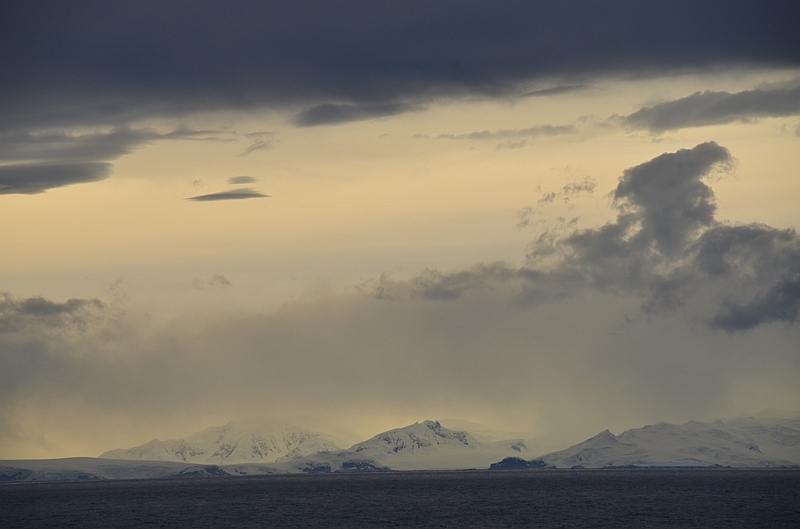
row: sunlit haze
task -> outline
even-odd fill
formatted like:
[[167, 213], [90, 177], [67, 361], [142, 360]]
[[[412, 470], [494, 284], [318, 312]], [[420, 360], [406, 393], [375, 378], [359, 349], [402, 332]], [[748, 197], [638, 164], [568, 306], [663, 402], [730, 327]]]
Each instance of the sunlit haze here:
[[428, 419], [463, 421], [525, 435], [534, 456], [609, 428], [614, 432], [659, 421], [709, 420], [772, 408], [800, 410], [800, 177], [800, 45], [792, 3], [486, 2], [310, 2], [295, 2], [171, 3], [16, 2], [0, 8], [0, 288], [0, 459], [95, 456], [106, 450], [181, 436], [238, 418], [279, 417], [356, 442], [384, 430]]

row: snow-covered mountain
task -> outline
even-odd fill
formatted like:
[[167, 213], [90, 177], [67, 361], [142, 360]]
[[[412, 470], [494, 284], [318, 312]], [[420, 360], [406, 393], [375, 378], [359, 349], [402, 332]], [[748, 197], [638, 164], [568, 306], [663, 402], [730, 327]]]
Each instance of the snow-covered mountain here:
[[614, 466], [695, 466], [770, 467], [795, 466], [800, 465], [800, 415], [772, 410], [768, 410], [751, 416], [711, 422], [689, 422], [678, 426], [664, 422], [626, 431], [617, 436], [606, 430], [572, 447], [536, 458], [549, 466], [564, 468], [578, 467], [595, 468]]
[[212, 427], [186, 438], [164, 441], [154, 440], [134, 448], [110, 450], [99, 457], [104, 459], [150, 461], [165, 461], [224, 466], [233, 474], [261, 472], [266, 469], [252, 466], [271, 463], [269, 472], [298, 472], [376, 470], [382, 469], [403, 470], [485, 468], [491, 463], [508, 456], [525, 456], [529, 452], [522, 439], [492, 442], [478, 441], [469, 432], [446, 429], [437, 421], [426, 421], [381, 433], [344, 451], [327, 437], [278, 421], [263, 420], [254, 422], [233, 422], [221, 427]]
[[112, 450], [99, 455], [104, 459], [189, 462], [190, 463], [224, 465], [246, 463], [270, 463], [296, 459], [321, 451], [334, 451], [342, 449], [333, 440], [319, 433], [310, 431], [279, 420], [267, 419], [230, 422], [224, 426], [212, 427], [185, 438], [164, 441], [154, 440], [133, 448]]
[[491, 463], [504, 457], [525, 455], [528, 451], [523, 439], [492, 442], [480, 442], [468, 432], [446, 429], [439, 422], [430, 420], [381, 433], [366, 441], [354, 445], [347, 451], [361, 458], [374, 461], [394, 470], [455, 469], [486, 468]]
[[[480, 442], [468, 432], [446, 429], [438, 421], [426, 421], [383, 432], [346, 450], [316, 453], [299, 459], [271, 465], [278, 472], [328, 472], [394, 470], [443, 470], [487, 468], [492, 462], [511, 456], [525, 456], [528, 452], [523, 439], [493, 442]], [[258, 469], [243, 469], [247, 471]]]
[[493, 462], [513, 455], [525, 457], [528, 451], [523, 440], [479, 442], [468, 432], [445, 429], [437, 421], [426, 421], [379, 434], [346, 450], [342, 450], [324, 437], [278, 421], [260, 421], [255, 423], [230, 423], [223, 427], [214, 427], [186, 438], [162, 442], [155, 440], [135, 448], [113, 450], [105, 453], [99, 458], [73, 458], [54, 460], [0, 461], [0, 481], [28, 481], [161, 478], [168, 477], [233, 476], [286, 473], [355, 472], [401, 470], [434, 470], [486, 468]]
[[135, 448], [106, 452], [99, 458], [74, 458], [51, 460], [0, 461], [0, 481], [23, 481], [221, 476], [286, 473], [357, 472], [383, 470], [422, 470], [485, 469], [490, 467], [498, 469], [634, 466], [684, 466], [775, 467], [800, 466], [800, 414], [767, 410], [750, 416], [711, 422], [690, 422], [680, 425], [660, 423], [626, 431], [616, 436], [607, 430], [575, 446], [527, 461], [529, 454], [523, 440], [493, 441], [480, 440], [466, 431], [445, 428], [437, 421], [427, 421], [384, 432], [343, 451], [325, 436], [275, 420], [234, 422], [221, 427], [212, 427], [186, 438], [162, 442], [155, 440]]

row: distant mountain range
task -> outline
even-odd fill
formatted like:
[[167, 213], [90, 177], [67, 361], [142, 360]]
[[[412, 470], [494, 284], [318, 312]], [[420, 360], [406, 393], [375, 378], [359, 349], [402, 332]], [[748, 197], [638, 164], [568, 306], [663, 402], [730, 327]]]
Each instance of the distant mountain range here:
[[518, 469], [632, 467], [800, 467], [800, 414], [768, 410], [751, 416], [711, 422], [690, 422], [680, 425], [660, 423], [626, 431], [616, 436], [607, 430], [570, 448], [529, 459], [528, 449], [523, 439], [499, 441], [479, 440], [469, 432], [446, 428], [436, 421], [427, 421], [384, 432], [344, 450], [327, 436], [275, 420], [235, 422], [205, 430], [185, 438], [166, 441], [154, 440], [134, 448], [110, 450], [97, 458], [74, 458], [51, 460], [0, 461], [0, 481], [27, 481], [215, 476], [292, 473], [389, 471], [393, 470]]
[[535, 458], [541, 467], [570, 468], [593, 468], [635, 466], [644, 467], [708, 467], [712, 466], [735, 467], [779, 467], [800, 466], [800, 415], [776, 410], [768, 410], [751, 416], [711, 422], [689, 422], [678, 426], [664, 422], [626, 431], [616, 436], [607, 430], [572, 447]]
[[163, 441], [156, 439], [142, 445], [127, 449], [116, 449], [103, 453], [98, 457], [106, 459], [187, 462], [191, 463], [220, 465], [246, 463], [268, 463], [292, 460], [318, 452], [342, 450], [333, 440], [319, 433], [301, 428], [282, 421], [267, 419], [231, 422], [223, 426], [209, 428], [185, 438]]

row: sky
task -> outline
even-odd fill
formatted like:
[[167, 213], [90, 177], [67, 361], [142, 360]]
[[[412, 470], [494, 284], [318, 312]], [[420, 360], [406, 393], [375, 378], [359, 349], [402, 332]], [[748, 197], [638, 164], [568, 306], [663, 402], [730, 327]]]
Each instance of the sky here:
[[800, 411], [800, 97], [800, 5], [795, 2], [477, 1], [56, 2], [31, 0], [0, 4], [0, 459], [94, 456], [106, 450], [181, 436], [232, 420], [272, 415], [337, 435], [347, 444], [426, 418], [460, 420], [526, 436], [534, 456], [572, 444], [607, 428], [616, 433], [649, 423], [715, 419], [775, 408]]

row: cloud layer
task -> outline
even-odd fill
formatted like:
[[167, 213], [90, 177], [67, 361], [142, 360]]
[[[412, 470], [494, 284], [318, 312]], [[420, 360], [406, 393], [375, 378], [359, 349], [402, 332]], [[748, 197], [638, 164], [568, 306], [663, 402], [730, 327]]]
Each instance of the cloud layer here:
[[[84, 1], [49, 4], [17, 3], [0, 6], [0, 32], [2, 36], [0, 80], [0, 193], [38, 194], [54, 187], [100, 180], [111, 174], [108, 162], [150, 141], [192, 135], [188, 130], [162, 134], [136, 128], [147, 118], [182, 117], [202, 112], [267, 108], [292, 115], [289, 122], [300, 127], [332, 125], [424, 110], [431, 101], [470, 97], [529, 97], [553, 95], [585, 89], [594, 78], [659, 76], [679, 72], [742, 67], [800, 67], [800, 39], [792, 22], [800, 17], [800, 7], [790, 2], [673, 2], [666, 4], [619, 0], [601, 3], [506, 0], [501, 3], [447, 0], [433, 3], [415, 0], [398, 4], [351, 0], [334, 4], [315, 0], [305, 3], [244, 1], [232, 10], [226, 2], [157, 2], [113, 3]], [[737, 94], [706, 92], [641, 110], [623, 119], [627, 125], [657, 131], [797, 112], [798, 88], [756, 90]], [[520, 148], [529, 137], [577, 132], [573, 127], [546, 125], [527, 129], [445, 134], [441, 138], [502, 141], [497, 148]], [[271, 149], [276, 142], [273, 133], [257, 133], [241, 156]], [[105, 132], [66, 134], [78, 127], [104, 128]]]
[[[134, 309], [95, 300], [52, 301], [38, 297], [19, 299], [7, 294], [0, 298], [0, 443], [24, 453], [76, 449], [59, 445], [67, 434], [82, 440], [104, 420], [124, 425], [136, 434], [144, 425], [175, 424], [186, 417], [315, 414], [343, 424], [384, 424], [388, 418], [461, 417], [478, 421], [491, 420], [508, 428], [589, 435], [598, 429], [657, 421], [709, 417], [770, 406], [800, 404], [796, 389], [800, 379], [798, 312], [800, 308], [800, 237], [792, 230], [779, 230], [761, 224], [733, 225], [717, 221], [714, 193], [706, 182], [710, 174], [728, 169], [732, 159], [728, 149], [711, 142], [661, 155], [623, 171], [613, 195], [616, 220], [595, 228], [545, 232], [531, 244], [524, 267], [495, 262], [453, 272], [427, 270], [407, 280], [385, 275], [359, 286], [311, 300], [287, 302], [272, 314], [211, 308], [170, 321], [157, 320]], [[230, 282], [222, 276], [192, 280], [194, 288], [224, 287]], [[100, 439], [75, 442], [98, 453], [114, 446]]]
[[[740, 65], [798, 66], [800, 41], [793, 22], [800, 17], [800, 7], [792, 2], [695, 2], [645, 3], [629, 0], [596, 3], [505, 0], [502, 4], [466, 1], [378, 3], [360, 0], [332, 3], [317, 0], [305, 3], [244, 1], [234, 10], [225, 2], [140, 2], [125, 4], [85, 1], [50, 4], [18, 3], [4, 5], [0, 14], [3, 53], [0, 80], [0, 131], [94, 124], [121, 125], [154, 116], [176, 116], [200, 110], [243, 109], [262, 106], [300, 109], [295, 122], [306, 126], [377, 117], [409, 110], [432, 98], [472, 95], [536, 95], [536, 91], [520, 89], [520, 83], [558, 78], [567, 80], [609, 75], [659, 75], [673, 71], [699, 70]], [[568, 90], [582, 82], [561, 83]]]

